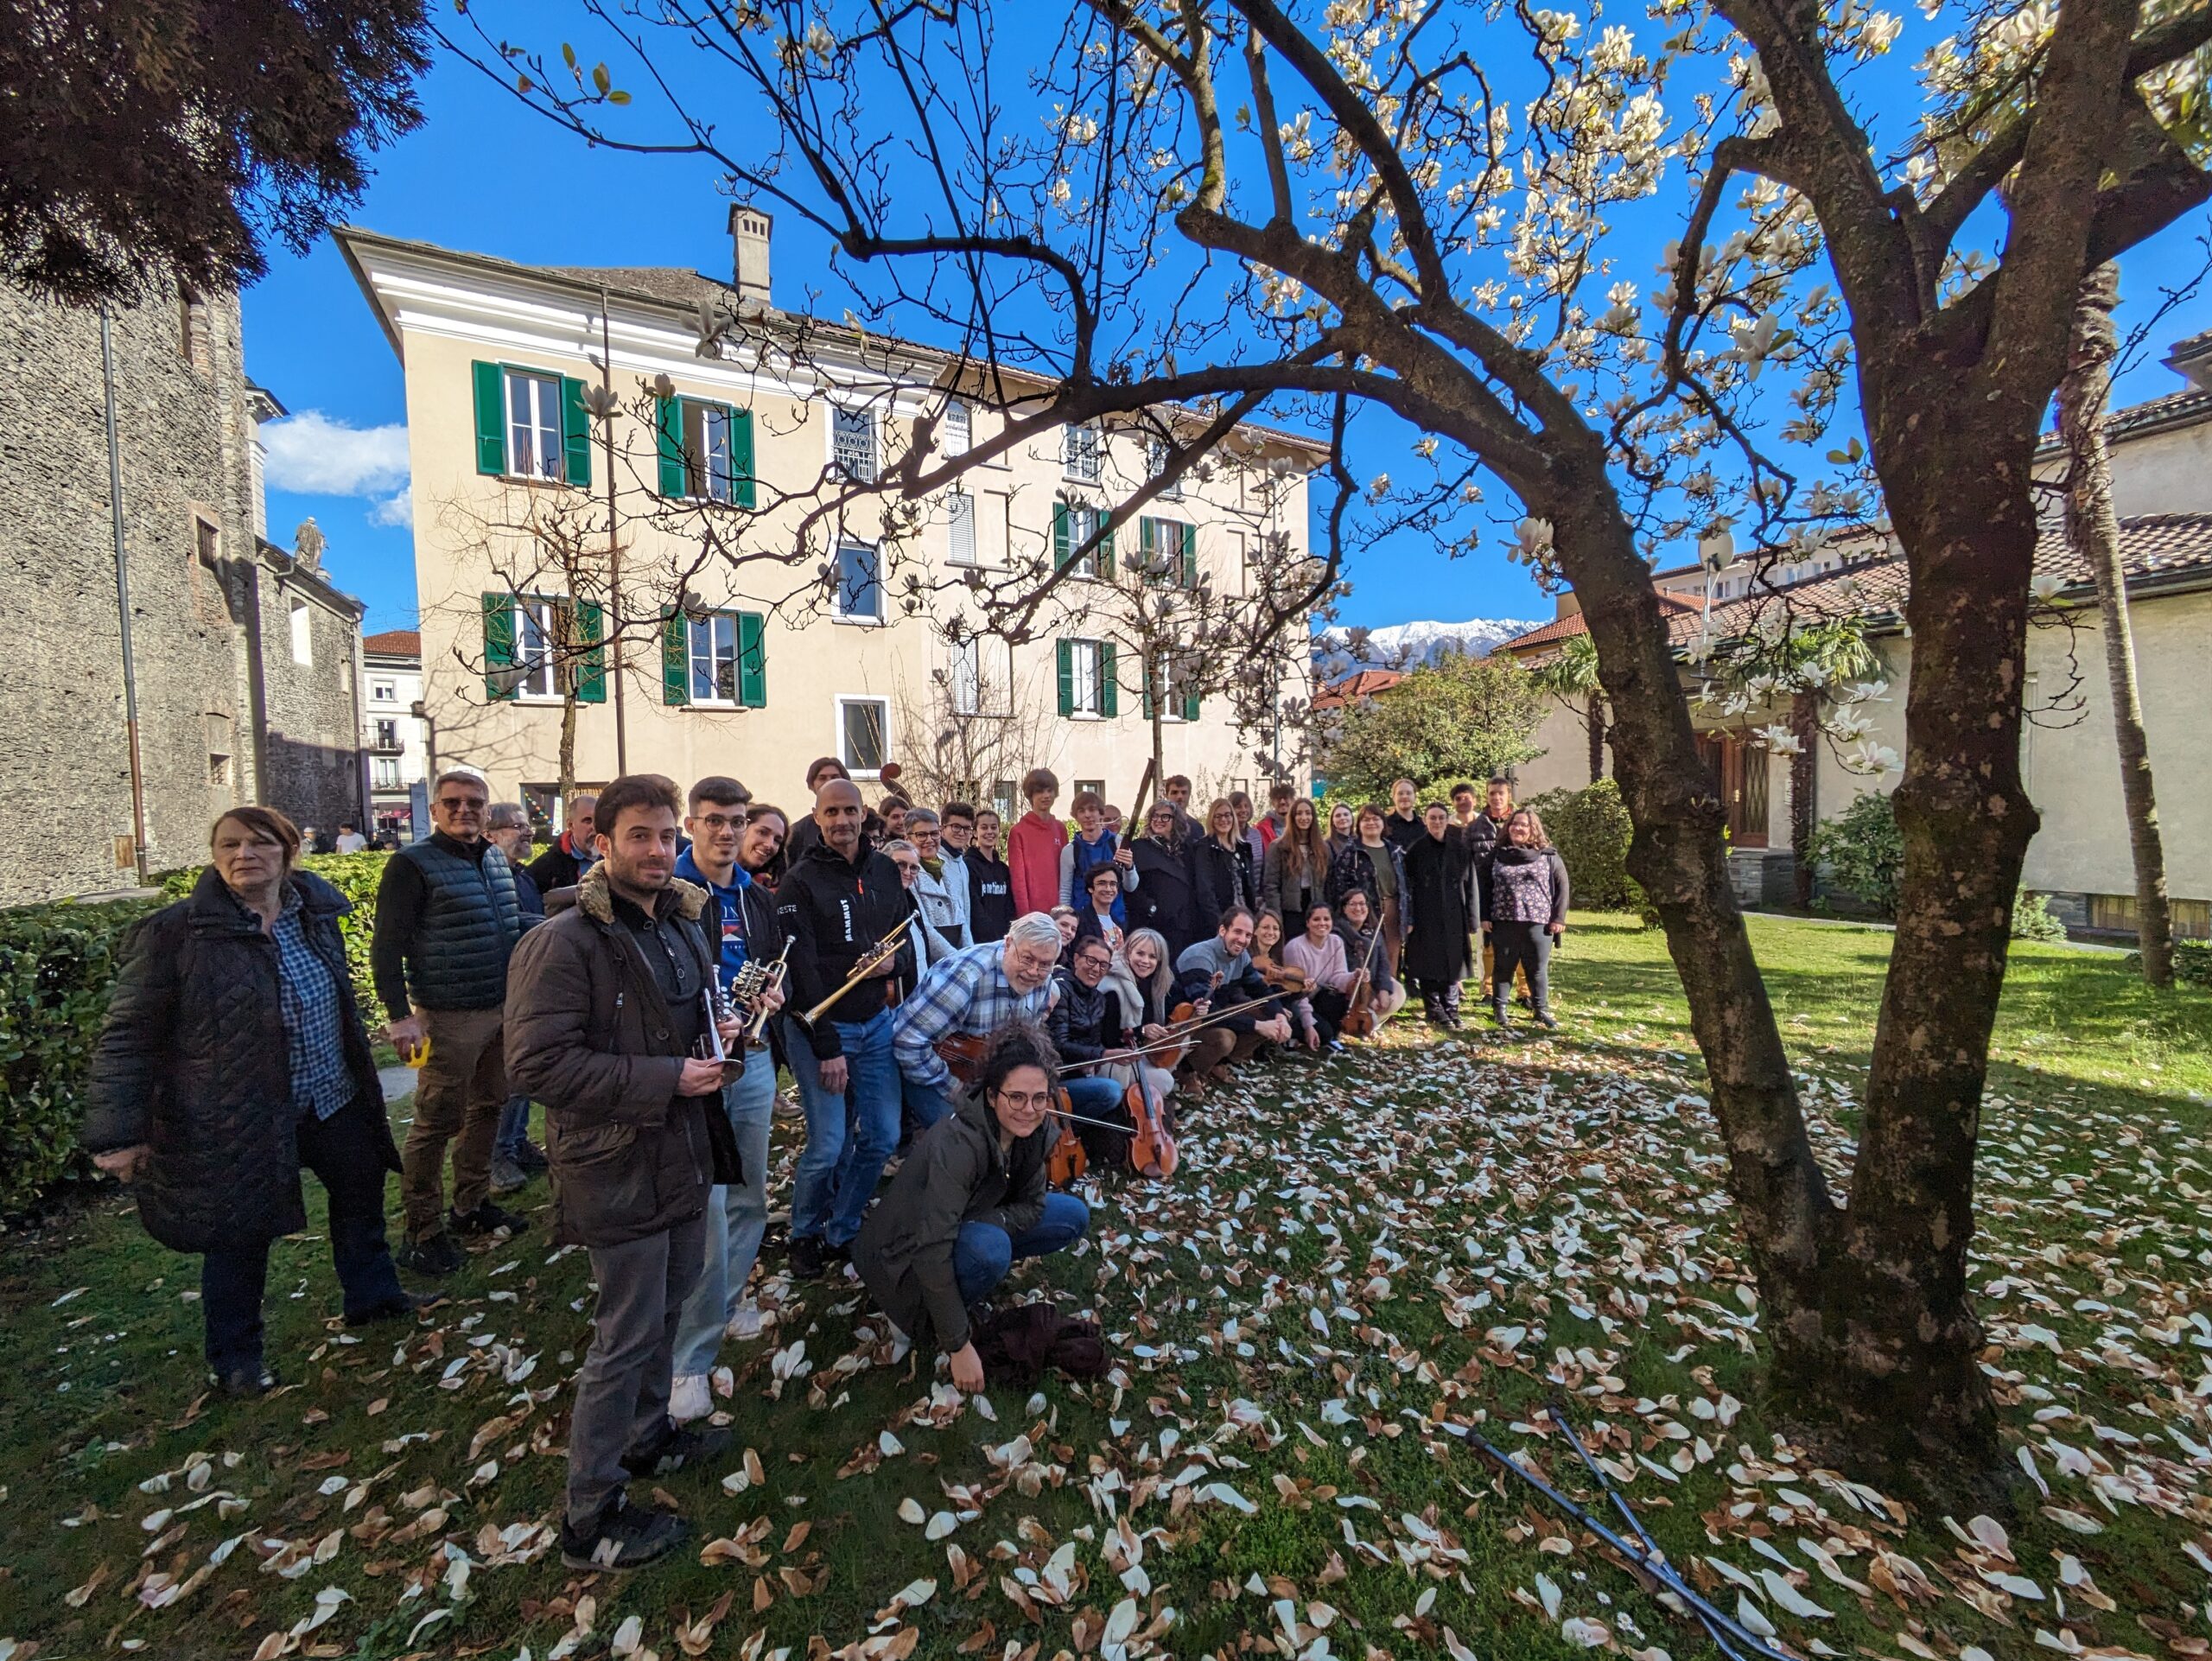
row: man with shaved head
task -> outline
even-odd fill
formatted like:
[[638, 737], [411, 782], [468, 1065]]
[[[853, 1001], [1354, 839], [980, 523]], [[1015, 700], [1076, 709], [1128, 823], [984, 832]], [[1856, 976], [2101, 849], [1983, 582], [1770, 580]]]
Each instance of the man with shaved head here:
[[[832, 1257], [844, 1257], [899, 1134], [901, 1083], [892, 1046], [892, 1007], [918, 971], [903, 926], [916, 911], [897, 864], [870, 844], [862, 830], [865, 810], [858, 787], [842, 777], [825, 777], [817, 792], [812, 819], [817, 837], [794, 861], [777, 891], [779, 922], [791, 946], [785, 1048], [804, 1107], [808, 1139], [795, 1176], [790, 1231], [790, 1267], [798, 1278], [818, 1277]], [[900, 946], [855, 979], [885, 936], [896, 936]], [[803, 1015], [827, 1000], [827, 1007], [810, 1023]]]

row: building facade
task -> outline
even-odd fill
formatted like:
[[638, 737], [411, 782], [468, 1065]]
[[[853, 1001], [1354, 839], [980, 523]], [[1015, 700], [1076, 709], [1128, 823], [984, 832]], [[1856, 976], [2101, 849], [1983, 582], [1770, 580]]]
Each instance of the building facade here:
[[[213, 815], [238, 802], [264, 800], [319, 826], [360, 813], [358, 626], [362, 608], [321, 573], [315, 538], [296, 551], [267, 541], [257, 425], [283, 410], [245, 377], [237, 300], [168, 290], [105, 316], [54, 307], [0, 284], [0, 489], [16, 532], [0, 572], [0, 602], [17, 629], [10, 721], [0, 727], [0, 757], [17, 786], [0, 805], [0, 904], [133, 888], [144, 875], [202, 859]], [[134, 693], [137, 720], [134, 747], [128, 708]]]
[[[727, 773], [795, 811], [809, 761], [835, 754], [863, 782], [896, 775], [923, 796], [969, 792], [1012, 808], [1014, 782], [1033, 764], [1128, 805], [1153, 760], [1153, 702], [1123, 608], [1136, 558], [1165, 585], [1234, 595], [1253, 580], [1262, 547], [1306, 546], [1306, 474], [1320, 454], [1308, 441], [1251, 428], [1230, 435], [1205, 477], [1161, 500], [1107, 547], [1074, 563], [1102, 513], [1149, 475], [1150, 452], [1129, 432], [1082, 428], [976, 462], [950, 490], [831, 505], [840, 483], [890, 473], [926, 420], [943, 453], [989, 448], [1001, 428], [982, 402], [956, 396], [963, 366], [927, 350], [777, 310], [767, 303], [766, 216], [736, 212], [732, 282], [668, 268], [534, 268], [353, 230], [338, 238], [404, 367], [413, 484], [423, 693], [439, 764], [466, 761], [553, 821], [564, 741], [579, 785], [645, 769], [681, 780]], [[1262, 782], [1268, 734], [1239, 729], [1225, 697], [1186, 698], [1166, 684], [1159, 705], [1161, 762], [1209, 789]], [[1064, 567], [1021, 645], [983, 630], [977, 593], [1021, 586], [1027, 567], [1046, 557]], [[1281, 700], [1306, 696], [1302, 663], [1284, 671]], [[743, 317], [743, 330], [709, 336], [715, 314]]]
[[365, 685], [363, 741], [368, 771], [371, 824], [365, 827], [374, 840], [390, 837], [401, 843], [414, 840], [413, 787], [428, 780], [427, 723], [417, 712], [423, 697], [420, 633], [414, 630], [391, 630], [368, 635], [362, 641]]

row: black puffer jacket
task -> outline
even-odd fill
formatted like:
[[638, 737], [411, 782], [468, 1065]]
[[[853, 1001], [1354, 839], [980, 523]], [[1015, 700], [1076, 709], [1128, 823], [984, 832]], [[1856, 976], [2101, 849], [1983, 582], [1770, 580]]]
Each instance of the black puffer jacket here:
[[[277, 945], [209, 867], [189, 897], [143, 919], [127, 938], [105, 1021], [92, 1060], [82, 1145], [94, 1154], [146, 1143], [152, 1157], [132, 1188], [147, 1231], [170, 1249], [192, 1252], [266, 1242], [304, 1228], [296, 1108], [282, 1014]], [[305, 908], [306, 939], [329, 968], [341, 1000], [340, 1027], [346, 1060], [358, 1091], [383, 1121], [383, 1100], [372, 1054], [356, 1007], [337, 920], [352, 907], [337, 888], [315, 875], [297, 871], [289, 878]], [[382, 1138], [386, 1168], [397, 1171], [400, 1161], [387, 1129]]]

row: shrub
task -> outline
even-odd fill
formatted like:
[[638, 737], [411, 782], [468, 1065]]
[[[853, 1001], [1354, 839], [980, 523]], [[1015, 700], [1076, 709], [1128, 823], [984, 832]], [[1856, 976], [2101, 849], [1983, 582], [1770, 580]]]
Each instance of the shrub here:
[[[378, 1028], [380, 1006], [375, 999], [369, 964], [369, 945], [373, 932], [376, 895], [389, 853], [372, 851], [355, 854], [308, 856], [301, 865], [334, 884], [352, 903], [353, 909], [340, 920], [358, 1007], [373, 1037]], [[166, 899], [183, 898], [192, 892], [204, 867], [194, 865], [165, 874], [161, 883]]]
[[87, 905], [66, 902], [0, 912], [0, 1215], [28, 1209], [50, 1184], [80, 1169], [78, 1140], [89, 1060], [105, 1015], [123, 939], [130, 925], [156, 907], [146, 901]]
[[1866, 792], [1856, 797], [1843, 812], [1815, 826], [1807, 843], [1806, 856], [1830, 888], [1846, 894], [1885, 917], [1895, 917], [1903, 859], [1902, 838], [1888, 795]]
[[2016, 900], [2012, 919], [2011, 932], [2013, 939], [2040, 942], [2064, 942], [2069, 938], [2064, 924], [2049, 911], [2046, 896], [2038, 893], [2024, 893]]
[[[2212, 942], [2177, 938], [2173, 942], [2173, 971], [2176, 983], [2212, 987]], [[2141, 969], [2140, 952], [2130, 952], [2124, 961], [2131, 971], [2139, 973]]]
[[1604, 911], [1643, 911], [1643, 894], [1625, 867], [1633, 826], [1616, 781], [1606, 778], [1576, 792], [1561, 789], [1544, 792], [1524, 804], [1540, 813], [1548, 833], [1567, 868], [1573, 904], [1582, 908]]

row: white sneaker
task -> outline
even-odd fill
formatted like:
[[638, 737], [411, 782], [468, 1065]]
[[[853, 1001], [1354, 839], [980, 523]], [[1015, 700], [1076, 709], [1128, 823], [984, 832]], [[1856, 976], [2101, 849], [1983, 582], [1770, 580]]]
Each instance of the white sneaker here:
[[712, 1411], [708, 1376], [702, 1374], [676, 1376], [673, 1381], [669, 1410], [671, 1418], [679, 1422], [704, 1419]]
[[760, 1336], [764, 1324], [763, 1314], [756, 1301], [748, 1299], [741, 1304], [726, 1325], [725, 1334], [728, 1339], [744, 1340], [754, 1340]]

